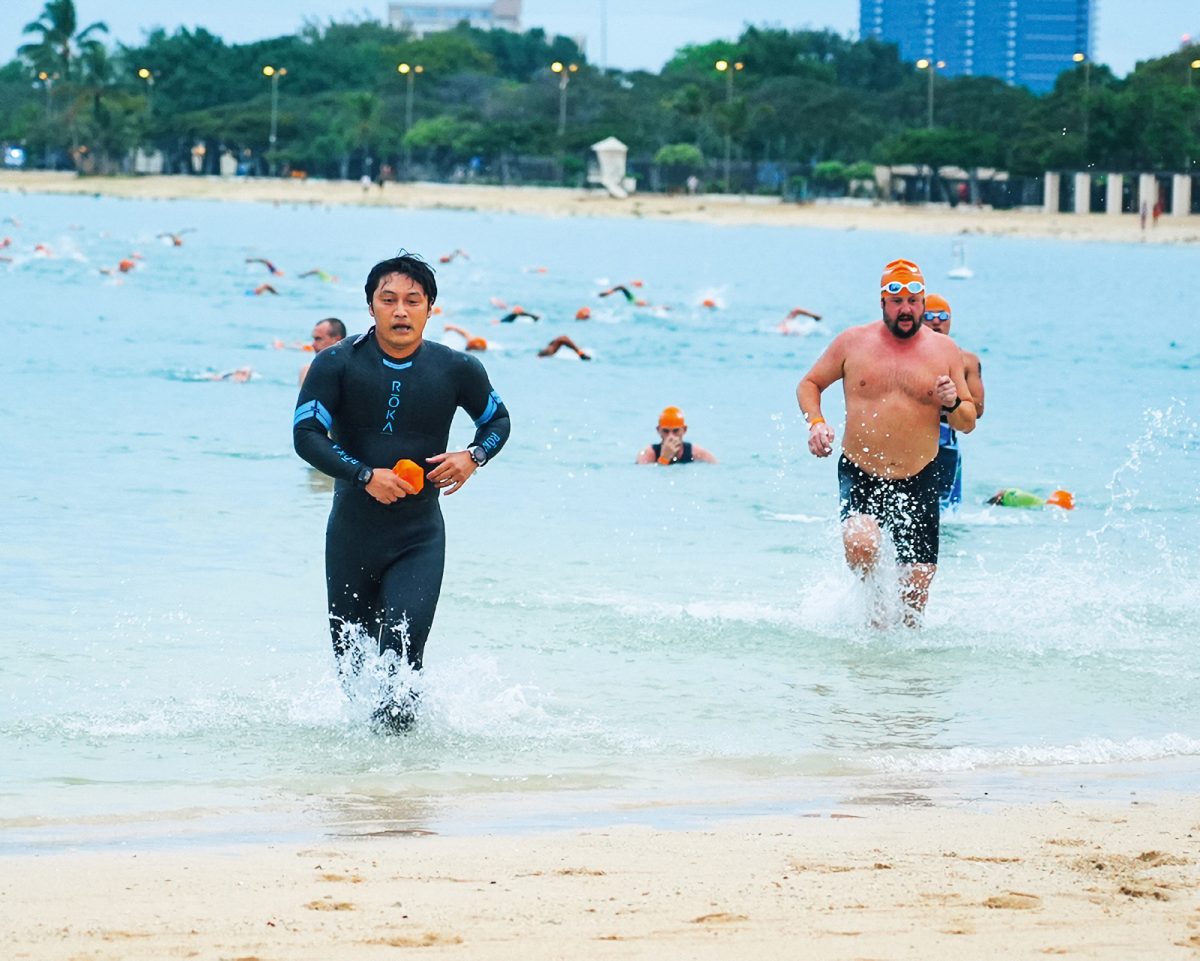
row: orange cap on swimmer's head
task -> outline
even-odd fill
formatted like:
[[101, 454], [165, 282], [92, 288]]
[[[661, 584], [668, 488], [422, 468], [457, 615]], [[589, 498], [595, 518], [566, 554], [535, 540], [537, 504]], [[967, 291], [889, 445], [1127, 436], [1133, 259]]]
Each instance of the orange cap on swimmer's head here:
[[591, 315], [590, 307], [584, 306], [577, 311], [575, 315], [575, 320], [586, 320], [590, 319]]
[[1052, 492], [1046, 499], [1045, 503], [1049, 506], [1055, 506], [1065, 510], [1073, 510], [1075, 505], [1073, 496], [1071, 492], [1059, 489]]
[[952, 314], [952, 310], [946, 299], [940, 295], [926, 293], [925, 302], [926, 311], [945, 311]]
[[677, 407], [673, 406], [669, 406], [664, 409], [660, 415], [658, 423], [658, 427], [668, 429], [682, 428], [686, 427], [685, 420], [683, 412]]
[[895, 283], [906, 285], [914, 283], [921, 285], [917, 291], [909, 291], [914, 293], [924, 291], [924, 278], [919, 266], [914, 262], [904, 259], [898, 259], [890, 262], [886, 265], [882, 274], [880, 284], [882, 292], [887, 292], [886, 287], [890, 284]]

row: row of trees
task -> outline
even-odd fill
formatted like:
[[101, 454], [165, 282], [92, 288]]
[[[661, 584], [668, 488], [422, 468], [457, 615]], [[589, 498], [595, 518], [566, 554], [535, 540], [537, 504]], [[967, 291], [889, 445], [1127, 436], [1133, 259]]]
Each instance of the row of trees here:
[[[1125, 79], [1100, 64], [1083, 64], [1062, 74], [1054, 90], [1040, 97], [992, 78], [935, 77], [935, 125], [927, 126], [928, 75], [901, 61], [894, 45], [846, 39], [830, 32], [747, 28], [736, 41], [683, 47], [660, 72], [597, 70], [571, 40], [535, 30], [522, 34], [459, 27], [420, 39], [369, 21], [307, 25], [299, 34], [234, 46], [203, 29], [151, 32], [139, 46], [105, 45], [105, 24], [78, 25], [73, 0], [49, 0], [16, 59], [0, 69], [0, 142], [23, 144], [34, 163], [117, 171], [135, 147], [161, 150], [172, 171], [191, 171], [193, 157], [202, 156], [206, 173], [226, 151], [259, 172], [270, 166], [325, 176], [357, 176], [389, 166], [402, 171], [411, 157], [445, 175], [456, 169], [493, 175], [519, 155], [555, 156], [567, 178], [578, 176], [590, 143], [613, 134], [629, 145], [632, 158], [651, 159], [667, 146], [671, 158], [720, 158], [728, 147], [737, 159], [831, 173], [839, 165], [872, 162], [995, 167], [1035, 175], [1046, 169], [1183, 170], [1200, 157], [1200, 86], [1191, 83], [1198, 46], [1144, 63]], [[278, 128], [275, 153], [268, 157], [271, 114]], [[285, 70], [269, 80], [262, 72], [267, 65]], [[567, 104], [567, 124], [558, 130], [563, 97]]]

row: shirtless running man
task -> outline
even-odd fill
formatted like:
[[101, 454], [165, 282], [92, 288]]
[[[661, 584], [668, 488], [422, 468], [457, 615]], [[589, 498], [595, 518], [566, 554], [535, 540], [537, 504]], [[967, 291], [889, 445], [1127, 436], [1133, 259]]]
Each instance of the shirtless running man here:
[[961, 351], [950, 339], [922, 329], [926, 288], [918, 265], [899, 259], [886, 265], [881, 280], [882, 321], [849, 328], [837, 336], [797, 386], [798, 403], [809, 425], [808, 449], [816, 457], [831, 455], [835, 433], [820, 412], [822, 391], [842, 379], [847, 413], [844, 439], [838, 467], [844, 552], [848, 565], [863, 578], [875, 570], [881, 548], [881, 529], [891, 532], [900, 569], [900, 598], [905, 606], [904, 621], [911, 627], [919, 624], [937, 564], [939, 543], [939, 507], [934, 464], [939, 442], [939, 415], [944, 413], [951, 428], [966, 434], [975, 427], [976, 413], [966, 381]]

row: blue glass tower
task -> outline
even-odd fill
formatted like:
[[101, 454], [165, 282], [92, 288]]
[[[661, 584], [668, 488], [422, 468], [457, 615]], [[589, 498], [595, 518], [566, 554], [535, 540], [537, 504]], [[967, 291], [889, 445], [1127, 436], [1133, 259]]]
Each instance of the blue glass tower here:
[[934, 59], [946, 62], [939, 71], [947, 75], [995, 76], [1010, 84], [1021, 84], [1040, 94], [1052, 88], [1059, 73], [1074, 66], [1073, 56], [1081, 53], [1091, 60], [1096, 0], [860, 0], [860, 35], [898, 44], [902, 60]]

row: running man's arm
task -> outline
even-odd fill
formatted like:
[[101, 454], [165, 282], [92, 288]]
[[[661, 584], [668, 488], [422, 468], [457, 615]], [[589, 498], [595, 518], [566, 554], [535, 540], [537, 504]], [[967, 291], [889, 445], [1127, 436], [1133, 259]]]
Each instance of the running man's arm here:
[[[977, 417], [976, 408], [967, 384], [962, 351], [956, 348], [949, 353], [950, 366], [948, 374], [940, 376], [935, 387], [944, 410], [947, 422], [951, 428], [961, 433], [969, 433], [974, 429]], [[946, 386], [946, 382], [952, 383], [953, 390]]]
[[853, 329], [839, 334], [830, 344], [797, 386], [797, 397], [800, 409], [809, 426], [808, 447], [813, 456], [826, 457], [832, 452], [835, 432], [822, 415], [820, 400], [822, 392], [843, 376], [847, 340], [853, 333]]
[[[486, 454], [485, 463], [491, 460], [504, 446], [510, 434], [510, 419], [507, 409], [497, 393], [493, 390], [483, 367], [478, 360], [464, 355], [460, 361], [466, 366], [459, 371], [460, 380], [458, 405], [472, 417], [476, 427], [476, 433], [470, 447], [480, 446]], [[457, 492], [479, 467], [468, 451], [448, 452], [429, 457], [427, 461], [435, 466], [428, 473], [428, 479], [447, 495]]]
[[337, 411], [340, 364], [328, 351], [316, 355], [301, 386], [294, 415], [293, 436], [294, 447], [298, 455], [312, 466], [334, 478], [352, 482], [363, 464], [334, 443], [329, 436]]

